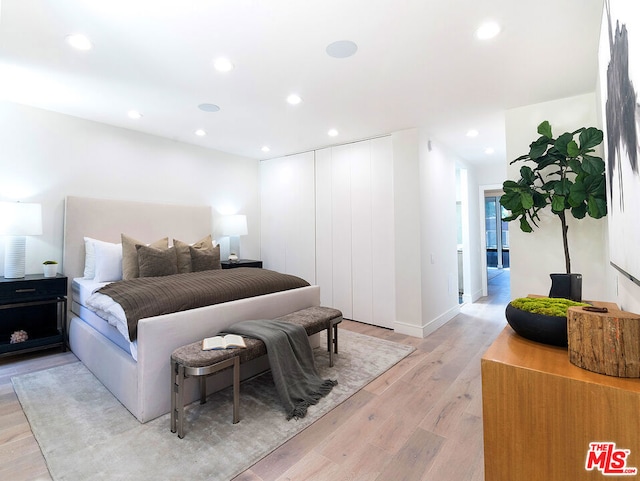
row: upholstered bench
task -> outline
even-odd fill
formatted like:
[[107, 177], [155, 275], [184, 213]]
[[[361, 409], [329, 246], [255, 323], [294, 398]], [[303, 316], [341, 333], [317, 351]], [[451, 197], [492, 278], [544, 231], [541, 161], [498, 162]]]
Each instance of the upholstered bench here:
[[[184, 382], [187, 377], [199, 377], [200, 399], [201, 404], [206, 403], [206, 376], [213, 374], [229, 368], [233, 368], [233, 423], [237, 423], [239, 419], [239, 391], [240, 375], [239, 368], [240, 364], [267, 354], [266, 345], [258, 339], [245, 338], [246, 348], [202, 351], [202, 341], [198, 341], [174, 350], [171, 356], [171, 432], [177, 432], [180, 438], [184, 438]], [[336, 309], [320, 306], [300, 310], [276, 319], [305, 327], [308, 337], [327, 329], [327, 347], [329, 354], [329, 366], [334, 365], [333, 354], [338, 352], [338, 325], [342, 320], [342, 312]]]

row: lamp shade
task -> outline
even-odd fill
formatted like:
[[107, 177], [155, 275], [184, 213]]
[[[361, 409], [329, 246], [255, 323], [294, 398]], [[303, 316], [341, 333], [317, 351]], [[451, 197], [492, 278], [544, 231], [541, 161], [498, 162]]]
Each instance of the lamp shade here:
[[246, 215], [230, 215], [222, 218], [222, 234], [226, 236], [236, 236], [247, 235], [248, 233]]
[[42, 235], [42, 213], [41, 204], [33, 203], [9, 202], [0, 202], [0, 235], [17, 236], [38, 235]]

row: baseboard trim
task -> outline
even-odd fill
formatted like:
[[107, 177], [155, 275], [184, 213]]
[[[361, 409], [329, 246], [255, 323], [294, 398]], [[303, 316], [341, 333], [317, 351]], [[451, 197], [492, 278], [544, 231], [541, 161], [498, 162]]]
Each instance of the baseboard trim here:
[[457, 315], [460, 311], [460, 306], [456, 305], [444, 313], [428, 322], [420, 326], [404, 323], [400, 321], [396, 321], [394, 325], [394, 329], [397, 333], [419, 338], [424, 338], [435, 331]]

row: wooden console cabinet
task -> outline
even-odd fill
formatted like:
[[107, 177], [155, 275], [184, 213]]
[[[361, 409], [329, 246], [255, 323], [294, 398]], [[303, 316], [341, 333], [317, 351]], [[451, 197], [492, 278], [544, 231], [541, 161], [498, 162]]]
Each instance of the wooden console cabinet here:
[[604, 454], [591, 470], [586, 469], [590, 443], [614, 443], [620, 457], [624, 457], [625, 470], [640, 469], [640, 379], [611, 377], [582, 369], [570, 363], [567, 349], [544, 345], [521, 338], [508, 325], [486, 352], [481, 360], [484, 436], [485, 481], [577, 481], [603, 479], [636, 479], [640, 472], [610, 475], [597, 468], [607, 466], [615, 472], [616, 463], [606, 463]]

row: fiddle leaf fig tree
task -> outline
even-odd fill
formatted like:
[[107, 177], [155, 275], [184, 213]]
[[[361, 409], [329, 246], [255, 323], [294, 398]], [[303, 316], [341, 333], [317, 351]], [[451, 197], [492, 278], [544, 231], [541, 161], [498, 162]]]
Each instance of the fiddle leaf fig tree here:
[[526, 162], [520, 169], [520, 179], [516, 181], [508, 180], [503, 183], [504, 194], [500, 201], [501, 205], [511, 213], [502, 220], [507, 221], [519, 220], [521, 230], [525, 232], [533, 232], [533, 226], [538, 227], [539, 212], [549, 206], [553, 214], [559, 217], [561, 224], [566, 270], [567, 274], [571, 273], [571, 268], [567, 234], [568, 230], [567, 219], [568, 213], [577, 219], [583, 219], [586, 214], [597, 219], [607, 215], [605, 172], [605, 164], [601, 157], [594, 155], [595, 147], [602, 143], [604, 133], [595, 127], [581, 128], [573, 132], [567, 132], [554, 139], [551, 126], [547, 120], [538, 125], [539, 138], [530, 144], [529, 153], [521, 156], [510, 163]]

